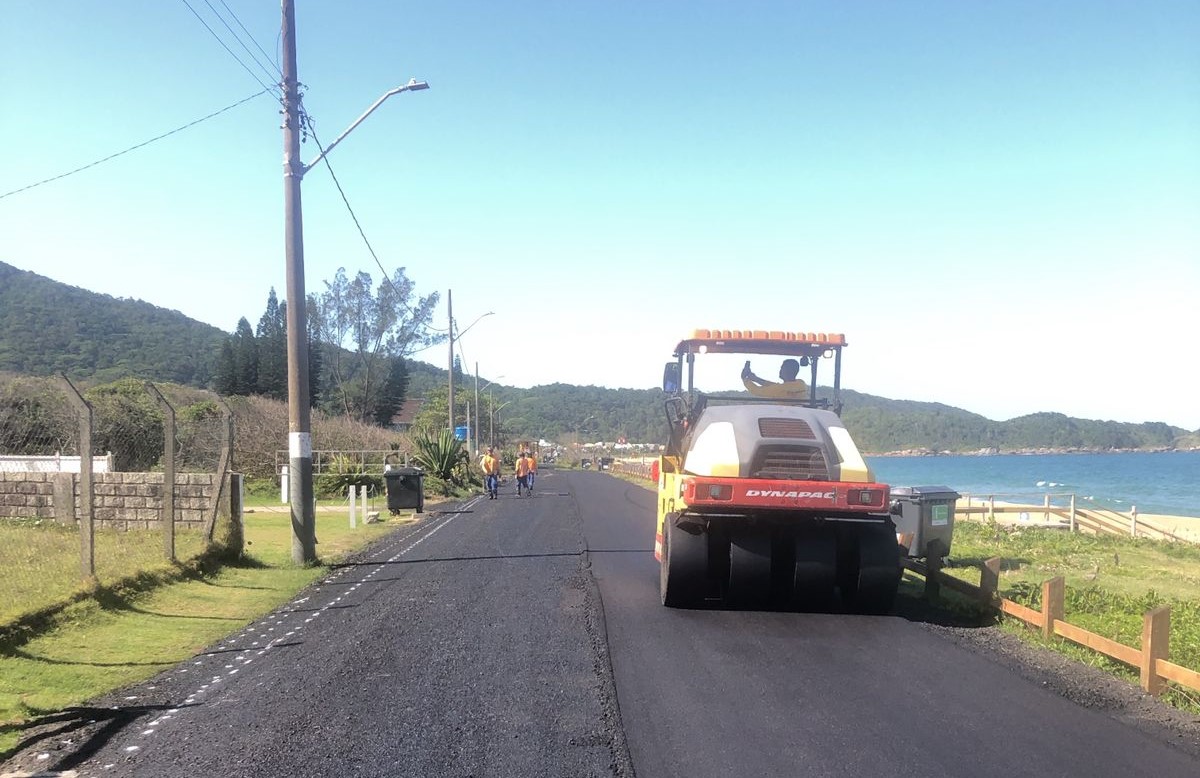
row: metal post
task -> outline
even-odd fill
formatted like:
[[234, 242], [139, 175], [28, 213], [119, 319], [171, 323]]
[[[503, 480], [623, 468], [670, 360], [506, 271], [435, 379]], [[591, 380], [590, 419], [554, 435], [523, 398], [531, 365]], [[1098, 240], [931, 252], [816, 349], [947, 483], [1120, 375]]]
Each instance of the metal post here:
[[174, 409], [153, 383], [147, 381], [146, 386], [149, 392], [155, 396], [164, 414], [163, 488], [162, 493], [160, 516], [163, 531], [164, 553], [167, 560], [175, 562], [175, 482], [176, 413]]
[[452, 313], [452, 290], [448, 290], [447, 300], [448, 308], [449, 347], [448, 368], [448, 415], [450, 434], [454, 434], [455, 423], [454, 400], [454, 321]]
[[285, 236], [289, 436], [289, 501], [292, 525], [292, 558], [297, 565], [316, 562], [315, 523], [310, 416], [310, 388], [308, 384], [308, 367], [301, 189], [304, 166], [300, 159], [300, 124], [294, 0], [282, 0], [283, 97], [284, 109], [283, 139], [284, 153]]
[[93, 416], [92, 408], [66, 376], [62, 373], [61, 378], [68, 401], [73, 405], [77, 413], [79, 442], [78, 449], [80, 460], [79, 493], [79, 522], [81, 542], [81, 578], [86, 583], [95, 581], [95, 521], [93, 491], [92, 429]]

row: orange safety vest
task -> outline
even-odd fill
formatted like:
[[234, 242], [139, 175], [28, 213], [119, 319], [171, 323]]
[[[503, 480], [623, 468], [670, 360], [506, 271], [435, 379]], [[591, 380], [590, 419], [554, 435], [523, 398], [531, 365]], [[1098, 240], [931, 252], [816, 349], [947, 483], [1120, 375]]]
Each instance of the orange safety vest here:
[[529, 462], [527, 458], [518, 458], [515, 468], [515, 473], [517, 477], [525, 477], [530, 471]]

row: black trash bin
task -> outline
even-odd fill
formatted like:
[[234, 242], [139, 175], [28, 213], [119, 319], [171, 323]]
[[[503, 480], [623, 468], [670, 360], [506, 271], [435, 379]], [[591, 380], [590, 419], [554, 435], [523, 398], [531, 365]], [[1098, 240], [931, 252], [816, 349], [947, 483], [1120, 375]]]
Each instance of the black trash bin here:
[[892, 508], [900, 545], [906, 548], [909, 556], [923, 558], [931, 556], [942, 557], [950, 554], [956, 501], [961, 497], [957, 492], [945, 486], [919, 486], [915, 487], [893, 487], [890, 492], [893, 499]]
[[395, 514], [404, 509], [414, 509], [418, 513], [423, 512], [424, 496], [423, 482], [424, 474], [420, 468], [412, 467], [397, 467], [384, 473], [387, 498], [387, 506], [390, 513]]

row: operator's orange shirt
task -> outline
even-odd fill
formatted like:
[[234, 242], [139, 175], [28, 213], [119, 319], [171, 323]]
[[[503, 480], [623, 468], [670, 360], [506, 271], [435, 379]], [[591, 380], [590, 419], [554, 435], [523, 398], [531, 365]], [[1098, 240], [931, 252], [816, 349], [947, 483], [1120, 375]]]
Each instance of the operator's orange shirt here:
[[490, 454], [485, 454], [481, 460], [481, 468], [486, 475], [498, 475], [500, 466], [500, 460], [496, 457]]
[[529, 463], [527, 458], [518, 458], [515, 467], [515, 473], [518, 478], [522, 478], [528, 475], [530, 471]]
[[526, 458], [529, 465], [530, 472], [535, 473], [537, 472], [537, 460], [535, 455], [531, 454]]

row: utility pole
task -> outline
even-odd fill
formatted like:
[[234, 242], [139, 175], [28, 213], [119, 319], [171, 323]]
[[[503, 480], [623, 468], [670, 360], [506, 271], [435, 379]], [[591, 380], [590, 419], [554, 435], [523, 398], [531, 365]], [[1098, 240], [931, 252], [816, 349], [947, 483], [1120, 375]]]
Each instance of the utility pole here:
[[452, 290], [448, 290], [447, 300], [448, 304], [449, 353], [448, 370], [449, 381], [448, 386], [448, 413], [450, 434], [454, 436], [455, 430], [454, 397], [454, 321], [452, 313]]
[[479, 442], [479, 372], [478, 363], [476, 360], [474, 372], [474, 392], [475, 412], [473, 432], [473, 440], [474, 450], [472, 453], [474, 458], [478, 456]]
[[283, 136], [284, 164], [287, 350], [289, 417], [289, 502], [292, 526], [292, 558], [297, 565], [316, 562], [316, 550], [310, 407], [310, 388], [308, 382], [308, 352], [301, 193], [301, 181], [306, 168], [300, 159], [300, 113], [298, 83], [294, 0], [282, 0], [283, 97], [284, 111]]

